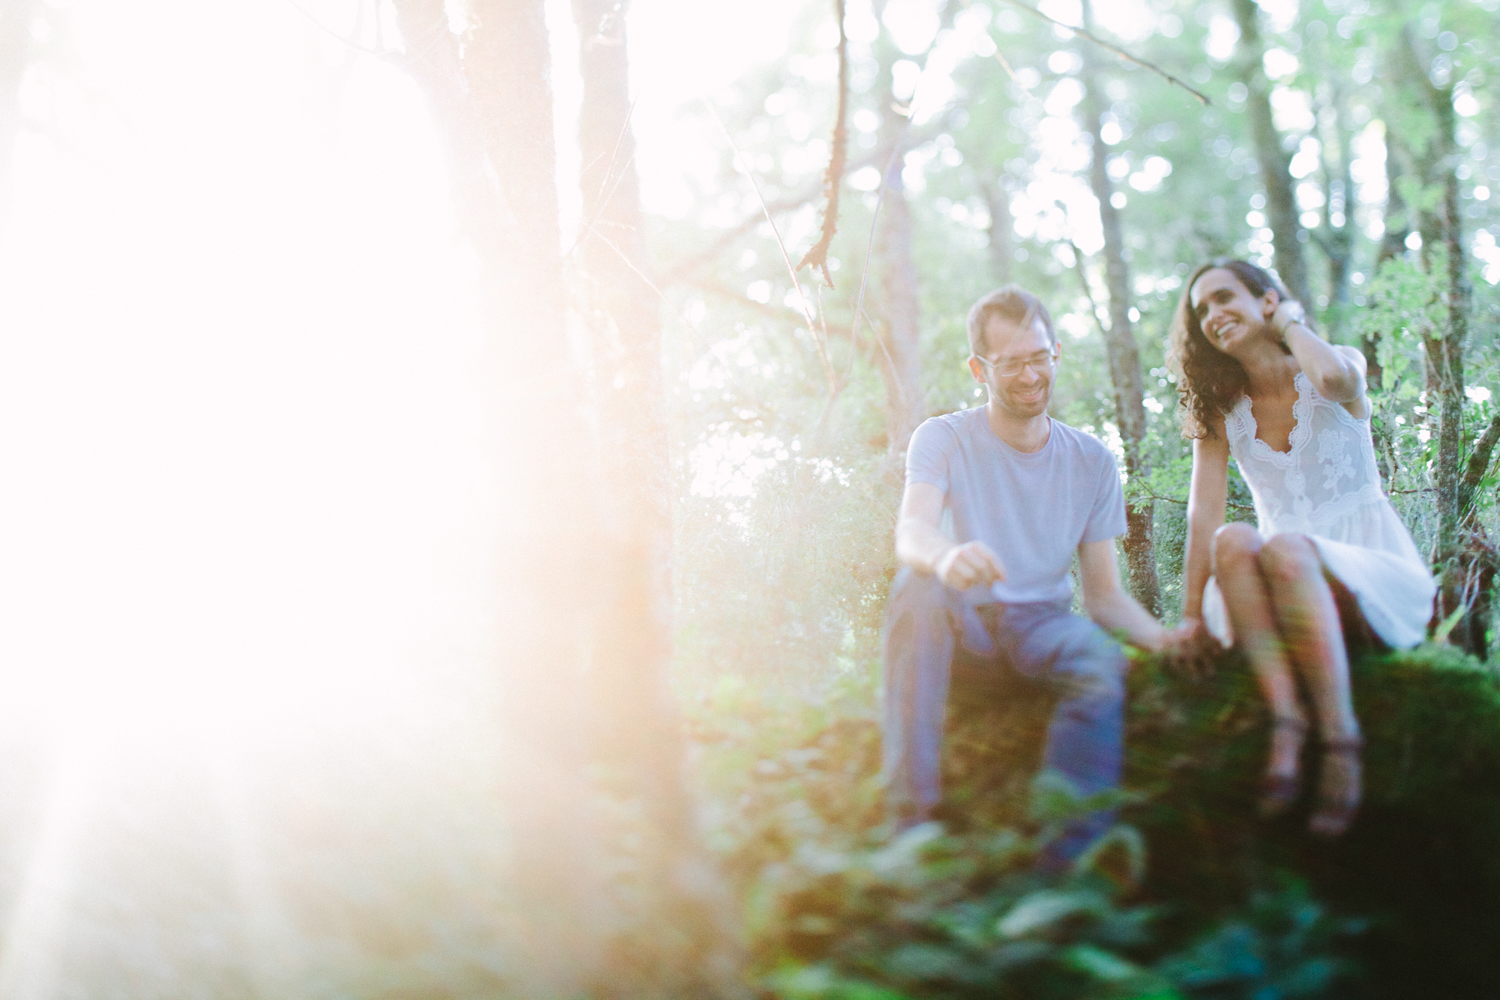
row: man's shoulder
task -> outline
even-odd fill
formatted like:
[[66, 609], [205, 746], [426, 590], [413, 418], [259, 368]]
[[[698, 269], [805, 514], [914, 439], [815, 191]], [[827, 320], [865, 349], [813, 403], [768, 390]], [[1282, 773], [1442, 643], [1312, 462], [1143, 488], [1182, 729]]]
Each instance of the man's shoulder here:
[[917, 428], [914, 437], [932, 440], [951, 440], [971, 435], [975, 428], [975, 418], [984, 419], [984, 411], [982, 407], [954, 411], [926, 418]]
[[975, 422], [976, 418], [983, 420], [985, 416], [984, 408], [980, 406], [955, 410], [930, 417], [923, 421], [922, 426], [930, 425], [943, 427], [954, 430], [966, 429]]

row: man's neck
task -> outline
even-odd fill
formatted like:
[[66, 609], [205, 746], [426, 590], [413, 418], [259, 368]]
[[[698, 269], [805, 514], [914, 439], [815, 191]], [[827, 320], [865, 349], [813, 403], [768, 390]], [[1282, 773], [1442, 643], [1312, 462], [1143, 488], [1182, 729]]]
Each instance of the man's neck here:
[[1019, 418], [1002, 410], [992, 401], [986, 405], [986, 413], [990, 427], [997, 437], [1016, 450], [1025, 453], [1035, 453], [1044, 448], [1050, 438], [1051, 420], [1045, 413], [1029, 418]]

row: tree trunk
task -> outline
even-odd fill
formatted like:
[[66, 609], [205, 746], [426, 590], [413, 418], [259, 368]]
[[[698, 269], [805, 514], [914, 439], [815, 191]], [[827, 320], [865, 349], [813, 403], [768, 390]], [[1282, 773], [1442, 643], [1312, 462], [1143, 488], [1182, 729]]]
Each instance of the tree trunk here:
[[1388, 132], [1385, 137], [1386, 150], [1385, 169], [1388, 197], [1384, 212], [1384, 230], [1376, 260], [1376, 270], [1387, 261], [1400, 256], [1406, 249], [1405, 244], [1410, 232], [1410, 220], [1406, 204], [1400, 189], [1406, 166], [1402, 162], [1405, 152]]
[[995, 285], [1000, 286], [1010, 283], [1015, 250], [1014, 239], [1014, 219], [1010, 209], [1010, 194], [992, 172], [986, 171], [980, 175], [979, 183], [980, 191], [985, 200], [989, 216], [988, 235], [988, 253]]
[[600, 974], [609, 901], [599, 866], [599, 839], [588, 823], [583, 696], [589, 633], [599, 613], [626, 583], [623, 571], [602, 552], [598, 475], [575, 368], [566, 343], [548, 43], [542, 0], [472, 0], [469, 30], [462, 39], [450, 31], [443, 0], [394, 0], [408, 67], [425, 92], [445, 141], [456, 210], [477, 258], [488, 351], [492, 433], [501, 450], [495, 464], [514, 473], [501, 480], [494, 566], [503, 599], [494, 616], [503, 654], [493, 676], [474, 680], [487, 695], [496, 726], [497, 751], [506, 761], [499, 788], [513, 825], [506, 833], [515, 906], [511, 945], [524, 959], [525, 995], [577, 995]]
[[899, 104], [894, 93], [892, 66], [897, 56], [888, 40], [881, 45], [880, 127], [877, 138], [878, 161], [885, 172], [885, 184], [877, 221], [874, 248], [879, 314], [875, 319], [879, 338], [878, 360], [885, 387], [888, 462], [895, 466], [904, 454], [912, 433], [927, 415], [921, 375], [919, 294], [917, 272], [912, 247], [913, 223], [902, 180], [907, 120], [893, 109]]
[[[1107, 152], [1102, 137], [1104, 107], [1095, 50], [1085, 45], [1082, 78], [1084, 96], [1080, 106], [1084, 129], [1092, 138], [1091, 188], [1099, 205], [1104, 241], [1103, 252], [1109, 301], [1110, 324], [1105, 339], [1115, 402], [1116, 420], [1123, 443], [1127, 482], [1135, 483], [1146, 473], [1142, 451], [1146, 427], [1140, 359], [1130, 316], [1130, 282], [1119, 212], [1112, 202], [1114, 191], [1107, 169]], [[1161, 604], [1153, 540], [1154, 503], [1150, 498], [1139, 498], [1126, 504], [1127, 533], [1124, 545], [1131, 594], [1154, 616], [1160, 616]], [[1084, 27], [1092, 28], [1091, 3], [1083, 0]]]
[[[1334, 153], [1337, 158], [1336, 166], [1329, 164], [1325, 143], [1324, 172], [1328, 180], [1323, 233], [1319, 243], [1328, 260], [1328, 336], [1331, 341], [1339, 342], [1343, 340], [1348, 323], [1350, 266], [1353, 258], [1355, 223], [1353, 218], [1355, 189], [1352, 174], [1352, 138], [1347, 127], [1347, 100], [1341, 83], [1336, 80], [1329, 83], [1332, 89], [1331, 110]], [[1335, 214], [1342, 220], [1335, 223]]]
[[1493, 575], [1489, 546], [1471, 512], [1473, 497], [1464, 484], [1464, 356], [1472, 297], [1460, 213], [1460, 184], [1456, 171], [1459, 160], [1452, 86], [1435, 87], [1409, 26], [1402, 31], [1403, 85], [1415, 96], [1417, 105], [1431, 115], [1436, 128], [1414, 157], [1424, 187], [1440, 190], [1440, 197], [1418, 215], [1423, 242], [1422, 260], [1429, 275], [1440, 267], [1445, 323], [1423, 337], [1430, 388], [1428, 409], [1438, 408], [1438, 440], [1434, 471], [1438, 511], [1438, 536], [1435, 555], [1439, 571], [1438, 617], [1447, 617], [1462, 608], [1470, 608], [1450, 634], [1450, 641], [1482, 657], [1487, 648], [1487, 614], [1473, 613], [1485, 609], [1488, 602], [1477, 600]]
[[[1386, 262], [1396, 258], [1406, 251], [1405, 242], [1409, 234], [1409, 221], [1407, 207], [1400, 189], [1404, 168], [1402, 161], [1405, 152], [1388, 130], [1384, 138], [1386, 150], [1385, 171], [1388, 193], [1384, 213], [1384, 231], [1377, 253], [1373, 273], [1377, 276]], [[1373, 331], [1362, 337], [1361, 348], [1366, 358], [1368, 383], [1373, 392], [1383, 389], [1383, 369], [1379, 360], [1379, 331]]]
[[669, 687], [671, 656], [671, 480], [662, 368], [659, 298], [650, 280], [651, 264], [641, 214], [630, 111], [626, 19], [629, 4], [620, 0], [572, 0], [579, 36], [583, 92], [579, 120], [584, 229], [579, 238], [582, 294], [593, 337], [600, 453], [609, 521], [606, 537], [619, 578], [604, 602], [597, 626], [590, 685], [590, 728], [598, 757], [622, 781], [624, 790], [641, 803], [648, 828], [636, 858], [643, 884], [653, 887], [617, 948], [626, 950], [648, 978], [651, 996], [724, 995], [724, 985], [738, 980], [739, 959], [730, 946], [733, 907], [699, 840], [686, 784], [686, 747], [678, 711]]
[[[670, 607], [671, 510], [669, 458], [662, 381], [659, 300], [649, 280], [651, 267], [641, 220], [630, 111], [625, 20], [628, 6], [615, 0], [573, 0], [579, 32], [583, 92], [579, 120], [584, 229], [579, 238], [583, 298], [592, 330], [601, 459], [617, 539], [641, 539], [647, 584], [630, 615], [622, 619], [600, 650], [605, 659], [591, 687], [606, 710], [597, 733], [608, 756], [664, 766], [668, 774], [681, 771], [683, 742], [668, 707], [666, 675], [671, 654]], [[657, 804], [674, 814], [685, 812], [683, 805]], [[652, 722], [649, 733], [637, 728], [643, 719]]]
[[1315, 304], [1310, 297], [1306, 266], [1300, 239], [1301, 230], [1289, 168], [1289, 159], [1274, 123], [1270, 101], [1271, 85], [1264, 72], [1263, 61], [1265, 50], [1258, 24], [1259, 9], [1256, 0], [1233, 0], [1234, 13], [1241, 33], [1238, 58], [1240, 79], [1248, 88], [1247, 106], [1251, 120], [1257, 159], [1266, 189], [1267, 212], [1274, 240], [1274, 258], [1276, 271], [1292, 297], [1310, 308]]

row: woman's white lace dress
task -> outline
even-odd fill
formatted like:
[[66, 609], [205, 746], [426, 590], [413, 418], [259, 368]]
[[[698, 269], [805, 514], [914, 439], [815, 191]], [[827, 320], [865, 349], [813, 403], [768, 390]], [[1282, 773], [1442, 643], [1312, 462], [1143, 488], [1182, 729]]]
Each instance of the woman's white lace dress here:
[[[1371, 627], [1390, 646], [1402, 649], [1423, 640], [1437, 589], [1427, 563], [1382, 490], [1368, 420], [1355, 419], [1342, 405], [1322, 398], [1301, 371], [1294, 377], [1298, 394], [1288, 452], [1278, 452], [1259, 439], [1249, 397], [1242, 397], [1225, 418], [1229, 447], [1252, 493], [1259, 531], [1264, 538], [1284, 531], [1305, 534], [1315, 543], [1325, 568], [1352, 592]], [[1215, 580], [1210, 579], [1202, 602], [1205, 626], [1227, 646], [1232, 637], [1223, 601]]]

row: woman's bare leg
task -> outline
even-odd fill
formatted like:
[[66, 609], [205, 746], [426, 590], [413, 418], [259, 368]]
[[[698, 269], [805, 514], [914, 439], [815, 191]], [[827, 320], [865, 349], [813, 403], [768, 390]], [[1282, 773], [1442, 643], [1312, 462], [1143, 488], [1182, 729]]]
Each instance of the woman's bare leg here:
[[1222, 527], [1215, 535], [1213, 554], [1214, 574], [1223, 595], [1236, 642], [1244, 649], [1273, 715], [1272, 741], [1266, 772], [1266, 792], [1262, 800], [1262, 810], [1271, 815], [1287, 808], [1297, 795], [1301, 750], [1308, 725], [1297, 695], [1294, 675], [1273, 609], [1271, 594], [1261, 567], [1263, 539], [1248, 524], [1234, 523]]
[[1322, 770], [1319, 807], [1312, 820], [1312, 831], [1326, 835], [1339, 835], [1349, 826], [1360, 798], [1359, 726], [1352, 707], [1349, 665], [1337, 605], [1315, 546], [1302, 534], [1282, 534], [1265, 541], [1260, 553], [1261, 569], [1269, 587], [1274, 616], [1292, 661], [1309, 690], [1320, 731], [1326, 748]]

